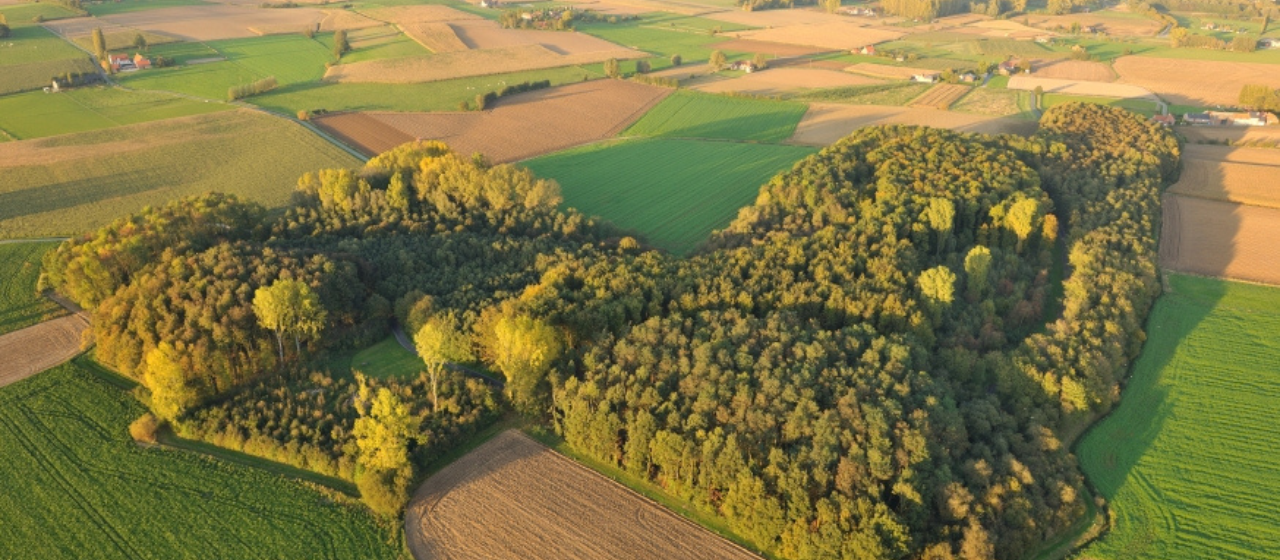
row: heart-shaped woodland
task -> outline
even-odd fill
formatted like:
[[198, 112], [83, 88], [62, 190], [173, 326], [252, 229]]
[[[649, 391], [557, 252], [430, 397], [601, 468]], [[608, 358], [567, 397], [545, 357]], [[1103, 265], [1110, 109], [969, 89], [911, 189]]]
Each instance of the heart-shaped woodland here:
[[[750, 544], [784, 558], [1019, 558], [1080, 520], [1090, 498], [1064, 436], [1115, 403], [1119, 382], [1142, 343], [1142, 321], [1159, 288], [1155, 255], [1159, 190], [1177, 173], [1179, 150], [1171, 134], [1121, 110], [1073, 104], [1050, 111], [1034, 138], [981, 136], [910, 127], [867, 128], [805, 160], [763, 187], [755, 203], [690, 258], [675, 259], [573, 211], [560, 211], [557, 186], [515, 166], [486, 166], [428, 141], [402, 146], [355, 170], [327, 170], [301, 178], [294, 206], [276, 214], [227, 196], [210, 195], [150, 209], [65, 244], [47, 259], [45, 283], [93, 310], [98, 360], [144, 383], [143, 399], [180, 434], [356, 481], [374, 510], [397, 513], [419, 467], [511, 406], [551, 427], [579, 453], [642, 476], [715, 517]], [[404, 325], [429, 366], [417, 382], [398, 382], [315, 373], [331, 350], [366, 346], [385, 337], [392, 324]], [[504, 400], [461, 368], [485, 369], [505, 380]]]

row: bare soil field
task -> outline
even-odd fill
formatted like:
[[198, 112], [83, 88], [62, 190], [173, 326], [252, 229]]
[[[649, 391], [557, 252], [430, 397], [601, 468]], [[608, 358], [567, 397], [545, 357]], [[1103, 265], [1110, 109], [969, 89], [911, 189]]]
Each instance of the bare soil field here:
[[1146, 57], [1125, 56], [1118, 59], [1112, 64], [1120, 77], [1119, 81], [1143, 87], [1156, 93], [1175, 104], [1207, 106], [1236, 104], [1243, 84], [1265, 84], [1273, 88], [1280, 88], [1280, 66], [1271, 64], [1200, 60], [1169, 59]]
[[998, 20], [989, 19], [978, 21], [951, 31], [955, 31], [975, 33], [986, 37], [1020, 39], [1030, 40], [1038, 36], [1046, 35], [1046, 31], [1027, 26], [1011, 20]]
[[78, 315], [71, 315], [44, 322], [21, 330], [0, 336], [0, 387], [14, 383], [60, 364], [73, 357], [80, 351], [83, 332], [89, 328], [84, 318]]
[[458, 37], [454, 28], [449, 23], [417, 22], [406, 22], [398, 25], [406, 35], [430, 51], [437, 53], [455, 52], [469, 50], [468, 46]]
[[381, 23], [345, 10], [324, 10], [308, 7], [284, 9], [261, 9], [247, 5], [208, 5], [173, 7], [109, 15], [98, 18], [88, 17], [53, 21], [48, 24], [64, 35], [73, 36], [90, 33], [94, 27], [118, 26], [171, 36], [191, 41], [203, 41], [251, 37], [270, 34], [299, 33], [305, 28], [319, 26], [321, 31], [348, 30], [377, 26]]
[[1233, 144], [1256, 145], [1266, 147], [1280, 147], [1280, 127], [1198, 127], [1182, 127], [1177, 130], [1183, 135], [1189, 143], [1217, 143], [1228, 142]]
[[374, 113], [341, 115], [317, 119], [317, 123], [333, 131], [359, 149], [371, 155], [404, 142], [420, 138], [442, 140], [460, 154], [483, 153], [494, 163], [517, 161], [615, 136], [669, 94], [673, 90], [619, 80], [597, 80], [526, 93], [500, 100], [494, 109], [481, 112], [451, 113]]
[[817, 9], [793, 8], [752, 11], [730, 10], [707, 14], [703, 17], [714, 20], [760, 28], [779, 27], [798, 25], [822, 25], [832, 23], [843, 23], [851, 25], [865, 25], [867, 20], [853, 19], [838, 15], [829, 14], [824, 11]]
[[776, 95], [803, 89], [817, 89], [863, 85], [881, 83], [881, 80], [831, 70], [796, 67], [773, 68], [745, 75], [741, 77], [692, 86], [696, 90], [715, 93], [732, 92], [740, 92], [761, 95]]
[[[739, 39], [790, 44], [833, 50], [852, 50], [864, 46], [898, 39], [906, 34], [903, 32], [873, 28], [837, 20], [829, 23], [801, 25], [792, 25], [767, 29], [726, 33]], [[764, 12], [741, 12], [745, 13], [764, 13], [787, 12], [792, 10], [773, 10]]]
[[929, 126], [967, 132], [1030, 135], [1039, 127], [1036, 121], [970, 114], [926, 108], [908, 108], [892, 106], [858, 105], [848, 105], [829, 103], [813, 103], [800, 123], [790, 141], [799, 144], [819, 146], [826, 146], [843, 138], [858, 129], [870, 126], [895, 124]]
[[480, 16], [445, 6], [437, 5], [411, 5], [403, 6], [382, 7], [362, 10], [359, 12], [370, 18], [394, 24], [433, 22], [444, 22], [482, 19]]
[[676, 515], [649, 500], [547, 448], [515, 430], [502, 433], [431, 477], [418, 489], [405, 514], [405, 532], [410, 550], [419, 559], [454, 560], [517, 558], [532, 560], [574, 559], [581, 560], [678, 558], [692, 560], [759, 560], [757, 556]]
[[1074, 95], [1094, 96], [1133, 99], [1144, 99], [1157, 101], [1156, 97], [1148, 90], [1138, 86], [1128, 84], [1045, 78], [1022, 75], [1017, 75], [1010, 78], [1008, 85], [1009, 89], [1032, 91], [1037, 87], [1042, 87], [1044, 92]]
[[611, 58], [623, 60], [647, 57], [645, 53], [619, 47], [599, 51], [563, 54], [551, 46], [536, 44], [498, 48], [437, 53], [435, 56], [376, 60], [334, 66], [327, 70], [324, 79], [329, 82], [352, 83], [420, 83], [460, 78], [601, 62]]
[[1119, 36], [1142, 37], [1153, 36], [1163, 28], [1162, 24], [1154, 20], [1145, 18], [1117, 17], [1109, 14], [1105, 11], [1090, 13], [1079, 13], [1062, 15], [1029, 14], [1020, 20], [1028, 18], [1031, 26], [1050, 30], [1057, 29], [1070, 29], [1074, 23], [1078, 23], [1083, 27], [1098, 26], [1103, 33], [1110, 36]]
[[1241, 148], [1206, 145], [1186, 145], [1183, 152], [1183, 162], [1184, 168], [1179, 180], [1169, 191], [1181, 195], [1275, 208], [1280, 208], [1280, 150], [1261, 148]]
[[849, 66], [846, 66], [842, 69], [847, 72], [892, 79], [909, 79], [916, 74], [930, 74], [937, 71], [921, 68], [905, 67], [885, 65], [869, 63], [864, 62]]
[[531, 45], [542, 45], [561, 54], [578, 54], [620, 49], [624, 47], [585, 33], [510, 29], [503, 29], [497, 23], [487, 20], [465, 20], [452, 23], [459, 38], [472, 49], [487, 49]]
[[827, 49], [781, 43], [747, 40], [732, 40], [711, 45], [710, 48], [727, 51], [739, 52], [758, 53], [780, 57], [793, 57], [828, 52]]
[[1160, 246], [1160, 262], [1163, 267], [1182, 272], [1280, 285], [1280, 243], [1276, 243], [1276, 232], [1280, 230], [1280, 209], [1246, 205], [1168, 193], [1164, 196], [1162, 236]]
[[322, 116], [313, 119], [314, 124], [348, 145], [356, 147], [368, 155], [374, 155], [388, 150], [402, 144], [415, 140], [416, 138], [387, 125], [367, 113], [356, 112]]
[[1098, 62], [1062, 59], [1054, 60], [1037, 60], [1033, 66], [1034, 72], [1033, 77], [1044, 78], [1100, 82], [1112, 82], [1116, 80], [1117, 76], [1115, 72], [1109, 65]]
[[932, 108], [942, 110], [949, 108], [952, 104], [971, 91], [973, 88], [969, 86], [954, 84], [938, 84], [919, 97], [910, 102], [908, 106], [915, 107]]

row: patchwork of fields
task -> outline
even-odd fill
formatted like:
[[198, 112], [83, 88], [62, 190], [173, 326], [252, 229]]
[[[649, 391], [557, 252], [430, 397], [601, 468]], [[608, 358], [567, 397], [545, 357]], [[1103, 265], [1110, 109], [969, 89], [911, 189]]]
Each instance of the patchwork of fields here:
[[185, 452], [139, 448], [127, 435], [126, 426], [144, 410], [128, 393], [103, 381], [88, 369], [93, 365], [82, 358], [0, 391], [0, 477], [7, 481], [22, 480], [23, 484], [0, 484], [0, 516], [6, 520], [0, 535], [0, 557], [103, 559], [153, 557], [177, 559], [234, 558], [394, 559], [397, 554], [383, 530], [360, 508], [334, 503], [338, 499], [260, 470], [232, 465]]
[[1078, 451], [1085, 472], [1110, 502], [1114, 526], [1108, 534], [1084, 551], [1083, 557], [1104, 560], [1196, 560], [1208, 558], [1271, 559], [1280, 556], [1280, 469], [1275, 460], [1275, 450], [1280, 448], [1280, 435], [1274, 427], [1280, 422], [1280, 341], [1273, 335], [1280, 330], [1280, 289], [1170, 274], [1171, 290], [1158, 301], [1148, 321], [1148, 339], [1118, 408], [1085, 436]]
[[625, 230], [637, 232], [653, 246], [678, 254], [687, 254], [704, 242], [712, 231], [727, 226], [740, 208], [753, 202], [760, 188], [769, 178], [816, 151], [811, 148], [757, 144], [667, 139], [644, 139], [584, 147], [543, 157], [524, 163], [540, 176], [554, 178], [560, 183], [565, 206], [576, 208], [586, 214], [603, 217]]

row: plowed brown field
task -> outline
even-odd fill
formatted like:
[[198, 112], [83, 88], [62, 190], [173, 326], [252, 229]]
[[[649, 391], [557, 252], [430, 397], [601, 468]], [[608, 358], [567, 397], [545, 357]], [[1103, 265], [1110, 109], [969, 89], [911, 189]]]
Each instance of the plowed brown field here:
[[1083, 27], [1098, 25], [1102, 32], [1111, 36], [1153, 36], [1162, 29], [1162, 24], [1152, 19], [1128, 17], [1115, 15], [1104, 11], [1092, 13], [1078, 13], [1066, 15], [1057, 15], [1029, 14], [1017, 19], [1028, 20], [1032, 26], [1047, 29], [1053, 29], [1057, 28], [1070, 29], [1073, 23], [1078, 23]]
[[[1280, 208], [1280, 150], [1263, 148], [1238, 148], [1208, 145], [1188, 145], [1184, 147], [1183, 160], [1184, 169], [1179, 180], [1169, 191], [1177, 194], [1265, 207]], [[1280, 230], [1275, 233], [1280, 240]]]
[[1113, 65], [1120, 78], [1119, 82], [1134, 84], [1153, 91], [1171, 103], [1197, 106], [1236, 105], [1242, 87], [1247, 84], [1265, 84], [1273, 88], [1280, 88], [1280, 66], [1271, 64], [1200, 60], [1167, 59], [1147, 57], [1125, 56], [1116, 60]]
[[1179, 132], [1186, 137], [1189, 143], [1218, 142], [1225, 142], [1249, 144], [1256, 144], [1266, 146], [1280, 146], [1280, 127], [1275, 126], [1265, 127], [1207, 127], [1198, 126], [1180, 128]]
[[1044, 78], [1091, 81], [1096, 82], [1110, 82], [1115, 80], [1117, 76], [1110, 66], [1099, 62], [1068, 60], [1048, 60], [1036, 61], [1034, 76]]
[[[838, 20], [827, 23], [802, 25], [791, 25], [760, 30], [725, 33], [739, 39], [790, 44], [833, 50], [847, 50], [856, 49], [866, 45], [895, 40], [904, 36], [904, 32], [866, 27]], [[784, 12], [789, 10], [775, 10], [775, 12]]]
[[318, 118], [316, 122], [367, 154], [375, 154], [406, 141], [420, 138], [442, 140], [460, 154], [483, 153], [493, 162], [517, 161], [614, 136], [641, 116], [673, 90], [618, 80], [598, 80], [527, 93], [504, 99], [492, 110], [466, 113], [357, 113]]
[[407, 22], [399, 25], [405, 34], [432, 52], [439, 53], [465, 51], [469, 48], [457, 35], [453, 27], [446, 23], [418, 22]]
[[245, 6], [208, 4], [204, 5], [163, 8], [109, 15], [98, 18], [77, 18], [50, 22], [59, 32], [70, 36], [90, 32], [93, 27], [119, 26], [196, 41], [241, 38], [280, 33], [299, 33], [305, 28], [319, 26], [321, 31], [349, 30], [377, 26], [381, 23], [345, 10], [325, 10], [308, 7], [285, 9], [263, 9]]
[[414, 5], [410, 6], [401, 6], [383, 7], [361, 10], [361, 13], [370, 18], [394, 24], [399, 24], [419, 22], [442, 22], [483, 19], [480, 16], [445, 6], [437, 5]]
[[1252, 206], [1169, 193], [1164, 196], [1163, 223], [1160, 253], [1160, 265], [1173, 270], [1197, 274], [1273, 284], [1280, 284], [1280, 243], [1276, 243], [1276, 232], [1280, 231], [1280, 209]]
[[881, 80], [832, 70], [797, 67], [785, 67], [783, 68], [771, 68], [765, 71], [756, 72], [739, 77], [693, 86], [696, 90], [716, 93], [731, 92], [741, 92], [762, 95], [775, 95], [802, 89], [815, 89], [841, 87], [882, 83]]
[[919, 97], [911, 101], [909, 105], [913, 107], [918, 107], [931, 108], [943, 110], [947, 109], [953, 103], [972, 90], [970, 86], [959, 85], [955, 84], [938, 84], [924, 93]]
[[826, 146], [864, 127], [891, 124], [929, 126], [967, 132], [998, 134], [1005, 133], [1027, 135], [1034, 133], [1038, 123], [1029, 120], [969, 114], [925, 108], [911, 108], [867, 105], [861, 106], [824, 103], [813, 103], [797, 128], [790, 142], [807, 145]]
[[759, 557], [674, 514], [659, 505], [545, 447], [513, 429], [499, 435], [428, 479], [417, 491], [405, 514], [405, 533], [411, 552], [421, 560], [458, 560], [523, 559], [530, 560], [597, 560], [678, 558], [686, 560], [758, 560]]
[[78, 315], [72, 315], [41, 323], [0, 337], [0, 387], [16, 382], [57, 365], [73, 357], [80, 351], [82, 334], [89, 327], [84, 319]]

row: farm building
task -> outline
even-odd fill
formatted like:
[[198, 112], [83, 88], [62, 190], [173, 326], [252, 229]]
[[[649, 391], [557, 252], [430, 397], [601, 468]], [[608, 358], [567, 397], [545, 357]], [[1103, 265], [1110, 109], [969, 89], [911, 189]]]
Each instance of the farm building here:
[[1173, 115], [1167, 114], [1161, 115], [1155, 115], [1151, 117], [1151, 121], [1161, 125], [1165, 127], [1171, 127], [1176, 123], [1176, 119]]
[[869, 55], [873, 56], [876, 55], [876, 49], [875, 45], [866, 45], [855, 51], [854, 54]]
[[1248, 112], [1208, 112], [1209, 116], [1219, 124], [1225, 125], [1244, 126], [1264, 126], [1277, 124], [1277, 117], [1272, 113], [1256, 111]]
[[138, 53], [133, 58], [133, 62], [136, 68], [140, 70], [145, 69], [149, 69], [152, 65], [151, 61], [147, 58]]
[[914, 74], [911, 78], [911, 82], [926, 83], [936, 83], [939, 79], [939, 73], [920, 73], [918, 74]]
[[977, 81], [979, 77], [977, 74], [971, 71], [967, 71], [960, 74], [958, 78], [962, 82], [971, 83]]
[[1280, 39], [1270, 38], [1262, 38], [1258, 44], [1258, 48], [1263, 49], [1276, 49], [1280, 48]]
[[1221, 123], [1208, 113], [1186, 113], [1183, 118], [1185, 124], [1192, 125], [1216, 125]]
[[728, 69], [735, 71], [742, 71], [747, 73], [751, 73], [757, 70], [756, 65], [750, 61], [735, 61], [729, 65]]
[[1019, 73], [1030, 73], [1030, 64], [1016, 59], [1010, 59], [999, 64], [998, 68], [998, 72], [1002, 75], [1010, 76]]

